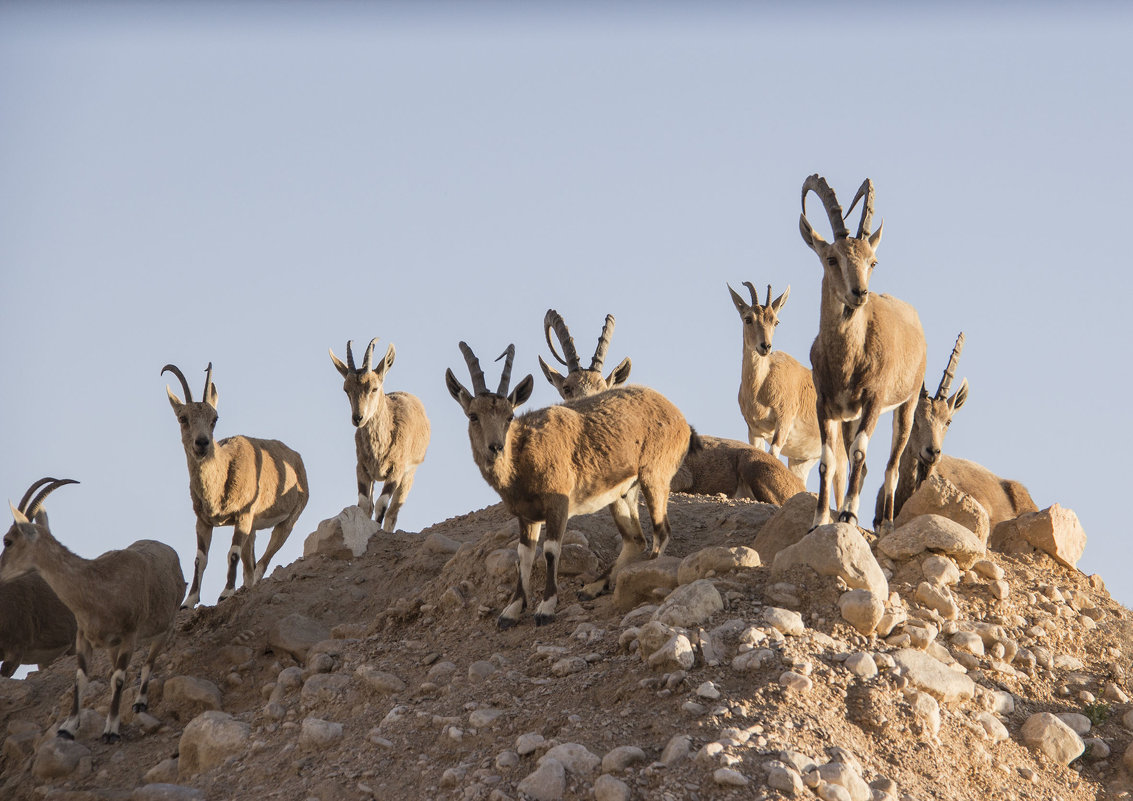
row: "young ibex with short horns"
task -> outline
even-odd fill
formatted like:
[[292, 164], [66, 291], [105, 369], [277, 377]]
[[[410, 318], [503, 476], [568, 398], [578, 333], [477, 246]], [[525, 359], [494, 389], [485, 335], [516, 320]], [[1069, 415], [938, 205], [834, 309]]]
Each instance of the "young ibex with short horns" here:
[[[815, 406], [816, 392], [811, 371], [784, 351], [772, 349], [774, 333], [779, 323], [778, 314], [790, 295], [790, 286], [774, 301], [770, 284], [767, 288], [766, 303], [761, 306], [753, 283], [744, 281], [752, 300], [749, 305], [729, 284], [728, 289], [743, 323], [743, 355], [738, 401], [748, 428], [748, 438], [751, 445], [761, 447], [768, 441], [773, 457], [786, 456], [790, 470], [805, 483], [813, 466], [819, 461], [822, 453], [822, 443]], [[846, 462], [839, 432], [834, 445], [836, 460], [834, 491], [835, 503], [841, 503], [845, 479]]]
[[[186, 399], [183, 403], [167, 386], [168, 399], [179, 422], [188, 466], [192, 504], [196, 517], [197, 551], [192, 585], [184, 606], [191, 608], [199, 603], [202, 579], [215, 526], [234, 526], [233, 539], [228, 555], [227, 585], [220, 595], [221, 600], [235, 594], [236, 566], [242, 561], [244, 586], [252, 586], [263, 576], [271, 559], [285, 542], [308, 501], [308, 484], [304, 464], [299, 454], [279, 441], [236, 436], [215, 441], [214, 431], [217, 420], [218, 393], [212, 379], [212, 366], [209, 362], [202, 401], [194, 403], [188, 383], [180, 369], [171, 364], [164, 365], [162, 372], [170, 371], [180, 380]], [[268, 545], [259, 561], [254, 556], [255, 531], [274, 526]]]
[[[881, 414], [895, 408], [891, 450], [884, 477], [882, 520], [893, 520], [898, 461], [910, 434], [915, 406], [925, 373], [926, 346], [922, 327], [914, 307], [892, 296], [869, 292], [869, 279], [874, 268], [883, 226], [871, 234], [874, 192], [872, 181], [866, 179], [858, 190], [849, 212], [863, 199], [862, 215], [856, 236], [850, 236], [834, 191], [817, 173], [807, 178], [802, 187], [802, 212], [799, 223], [803, 241], [817, 254], [824, 268], [819, 332], [811, 348], [817, 414], [823, 446], [820, 468], [820, 489], [814, 521], [815, 526], [830, 522], [829, 505], [832, 486], [837, 429], [840, 424], [850, 463], [849, 483], [839, 516], [841, 522], [856, 522], [866, 467], [865, 462], [868, 443]], [[833, 230], [833, 241], [828, 243], [817, 234], [805, 216], [806, 195], [814, 190], [824, 205]]]
[[520, 523], [518, 584], [511, 599], [497, 620], [501, 629], [517, 624], [521, 613], [532, 603], [531, 572], [543, 520], [548, 526], [543, 548], [547, 567], [545, 592], [535, 614], [536, 626], [552, 622], [557, 604], [557, 572], [561, 542], [569, 518], [609, 506], [623, 541], [619, 557], [603, 577], [584, 588], [582, 598], [592, 598], [609, 588], [621, 569], [646, 548], [638, 510], [638, 495], [643, 493], [653, 525], [652, 557], [662, 554], [670, 536], [667, 508], [670, 482], [690, 447], [699, 447], [698, 439], [678, 409], [658, 392], [639, 386], [617, 388], [575, 401], [528, 412], [516, 419], [513, 412], [530, 397], [534, 380], [529, 374], [508, 394], [515, 347], [511, 344], [500, 358], [506, 358], [497, 392], [488, 391], [478, 359], [464, 342], [459, 343], [471, 375], [473, 391], [465, 390], [450, 369], [446, 371], [446, 388], [466, 413], [473, 457], [481, 473]]
[[3, 538], [4, 549], [0, 557], [0, 579], [6, 580], [35, 569], [75, 617], [77, 628], [75, 646], [78, 664], [70, 714], [57, 731], [58, 736], [73, 740], [79, 730], [81, 701], [87, 685], [93, 648], [106, 648], [110, 652], [112, 697], [102, 738], [106, 743], [119, 741], [120, 707], [127, 669], [136, 646], [147, 643], [151, 644], [142, 671], [134, 712], [148, 709], [148, 686], [156, 657], [172, 636], [176, 614], [186, 588], [177, 553], [165, 544], [150, 540], [137, 541], [124, 550], [110, 551], [94, 559], [85, 559], [71, 552], [55, 538], [38, 512], [45, 498], [58, 487], [78, 482], [68, 479], [47, 479], [47, 484], [24, 510], [12, 507], [14, 522]]
[[[0, 669], [0, 676], [11, 677], [22, 664], [35, 664], [42, 669], [60, 655], [74, 652], [76, 625], [74, 616], [39, 574], [34, 571], [0, 582]], [[32, 484], [15, 508], [27, 517], [30, 500], [35, 491], [54, 479], [46, 478]], [[34, 517], [37, 524], [48, 527], [46, 514], [41, 505]]]
[[[366, 348], [362, 368], [356, 368], [349, 340], [346, 347], [347, 364], [341, 361], [330, 351], [332, 362], [344, 380], [343, 389], [349, 400], [355, 432], [358, 505], [368, 515], [372, 515], [386, 532], [394, 532], [398, 514], [413, 484], [415, 472], [424, 459], [430, 438], [430, 425], [423, 405], [417, 397], [405, 392], [384, 393], [383, 382], [394, 361], [395, 349], [391, 343], [377, 368], [371, 364], [376, 341], [375, 337]], [[373, 500], [373, 488], [376, 481], [384, 482], [376, 507]]]
[[[931, 397], [923, 385], [916, 409], [911, 434], [900, 461], [900, 472], [894, 503], [894, 515], [899, 514], [906, 501], [930, 475], [937, 474], [977, 500], [987, 511], [992, 529], [998, 523], [1038, 509], [1027, 489], [1017, 481], [1001, 478], [977, 463], [943, 454], [942, 444], [955, 412], [963, 406], [968, 396], [968, 382], [965, 378], [955, 394], [948, 396], [965, 337], [960, 333], [935, 395]], [[875, 528], [880, 525], [883, 497], [879, 491], [875, 512]]]
[[750, 499], [761, 502], [781, 505], [796, 494], [807, 491], [803, 481], [784, 466], [782, 462], [759, 448], [734, 440], [705, 436], [699, 436], [703, 448], [689, 454], [671, 482], [671, 491], [694, 494], [722, 494], [739, 499]]
[[[572, 337], [561, 315], [555, 309], [548, 309], [544, 319], [544, 330], [547, 343], [555, 359], [569, 370], [565, 377], [539, 357], [539, 362], [545, 376], [564, 400], [572, 400], [602, 392], [625, 383], [628, 379], [631, 368], [631, 361], [627, 356], [611, 372], [608, 377], [603, 377], [602, 370], [614, 329], [615, 317], [608, 313], [589, 368], [583, 369]], [[561, 343], [563, 357], [558, 354], [551, 337], [552, 329]]]

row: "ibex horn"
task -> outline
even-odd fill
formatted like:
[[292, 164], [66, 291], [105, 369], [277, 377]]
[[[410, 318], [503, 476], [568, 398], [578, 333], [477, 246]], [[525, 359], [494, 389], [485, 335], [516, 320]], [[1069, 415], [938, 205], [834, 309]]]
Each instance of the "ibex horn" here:
[[874, 207], [874, 189], [872, 181], [867, 177], [859, 188], [845, 216], [849, 217], [859, 200], [864, 198], [862, 217], [857, 231], [856, 238], [861, 239], [870, 236], [870, 230]]
[[26, 514], [26, 508], [29, 501], [35, 491], [42, 486], [48, 483], [55, 481], [56, 479], [49, 477], [44, 477], [32, 484], [24, 494], [16, 508], [21, 512]]
[[483, 393], [487, 392], [484, 374], [480, 366], [478, 359], [472, 350], [465, 342], [461, 341], [459, 347], [464, 357], [469, 370], [473, 386], [473, 394], [477, 395]]
[[357, 372], [352, 353], [352, 340], [348, 340], [346, 348], [347, 366], [350, 372]]
[[744, 281], [742, 284], [748, 288], [751, 299], [751, 306], [756, 308], [760, 306], [757, 292], [751, 281]]
[[34, 519], [48, 495], [56, 489], [67, 484], [75, 484], [80, 483], [76, 480], [70, 479], [48, 479], [51, 483], [44, 487], [24, 511], [29, 520]]
[[767, 293], [765, 306], [770, 307], [772, 299], [772, 288], [771, 284], [767, 284]]
[[161, 375], [168, 371], [173, 373], [180, 381], [185, 397], [186, 404], [193, 402], [191, 391], [184, 375], [179, 368], [172, 364], [167, 364], [162, 368]]
[[595, 371], [601, 371], [607, 354], [615, 324], [615, 319], [613, 315], [607, 314], [601, 334], [591, 363], [590, 370]]
[[944, 372], [936, 394], [936, 399], [945, 399], [950, 389], [951, 383], [954, 377], [957, 364], [964, 344], [965, 338], [962, 331], [958, 336], [947, 366]]
[[379, 338], [375, 337], [370, 342], [365, 352], [363, 363], [362, 372], [370, 372], [372, 369], [372, 357], [375, 345]]
[[212, 387], [212, 373], [213, 367], [210, 360], [206, 369], [206, 380], [203, 397], [203, 401], [207, 402], [210, 394], [210, 390]]
[[849, 232], [845, 225], [842, 212], [833, 189], [829, 186], [825, 179], [814, 173], [805, 180], [802, 189], [802, 211], [804, 218], [806, 214], [805, 204], [807, 194], [811, 191], [815, 192], [823, 204], [832, 227], [834, 239], [848, 238]]
[[[569, 371], [575, 371], [579, 369], [580, 365], [576, 349], [568, 328], [563, 319], [555, 309], [548, 309], [544, 319], [544, 327], [546, 340], [553, 356], [559, 363], [567, 367]], [[551, 339], [551, 333], [552, 327], [562, 346], [566, 358], [559, 355]]]
[[501, 377], [497, 394], [503, 396], [507, 396], [515, 351], [515, 344], [509, 344], [505, 350], [496, 361], [506, 358]]

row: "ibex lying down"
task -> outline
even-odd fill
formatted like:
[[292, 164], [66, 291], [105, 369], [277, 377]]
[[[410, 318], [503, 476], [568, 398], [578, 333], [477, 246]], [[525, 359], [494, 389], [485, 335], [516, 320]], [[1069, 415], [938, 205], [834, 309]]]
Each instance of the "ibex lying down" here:
[[[423, 405], [417, 397], [405, 392], [383, 393], [384, 378], [394, 363], [395, 350], [392, 343], [376, 369], [371, 364], [376, 337], [366, 349], [362, 367], [356, 369], [349, 341], [346, 346], [347, 364], [343, 363], [330, 351], [331, 360], [344, 379], [343, 388], [350, 402], [355, 433], [358, 504], [367, 515], [371, 514], [387, 533], [395, 530], [398, 513], [412, 487], [416, 469], [423, 462], [430, 439], [430, 425]], [[373, 501], [374, 481], [385, 481], [376, 508]]]
[[[902, 455], [894, 508], [896, 515], [911, 495], [929, 475], [936, 473], [976, 499], [987, 511], [992, 529], [1000, 522], [1038, 509], [1027, 490], [1020, 482], [1001, 478], [977, 463], [943, 454], [942, 444], [955, 412], [963, 406], [968, 396], [968, 383], [965, 378], [956, 393], [949, 398], [948, 394], [964, 341], [963, 332], [957, 340], [935, 396], [930, 397], [923, 386], [915, 413], [911, 436]], [[875, 513], [875, 529], [880, 523], [883, 498], [879, 491]]]
[[[778, 314], [789, 298], [790, 286], [773, 302], [768, 284], [766, 303], [761, 306], [752, 282], [743, 282], [752, 298], [750, 306], [729, 284], [728, 289], [743, 323], [743, 357], [738, 398], [740, 408], [747, 425], [749, 444], [761, 448], [765, 441], [770, 442], [770, 452], [774, 457], [786, 456], [791, 471], [805, 483], [813, 466], [822, 456], [822, 444], [815, 404], [816, 392], [811, 371], [785, 352], [772, 349], [774, 333], [779, 323]], [[841, 504], [845, 482], [846, 461], [839, 430], [833, 444], [836, 460], [834, 487], [835, 502]]]
[[45, 497], [58, 487], [75, 481], [47, 479], [47, 484], [24, 511], [11, 507], [15, 521], [4, 537], [4, 549], [0, 557], [0, 579], [6, 580], [35, 569], [72, 613], [77, 623], [76, 646], [78, 665], [70, 715], [57, 731], [58, 736], [73, 740], [79, 728], [81, 699], [87, 685], [92, 648], [107, 648], [110, 652], [112, 697], [102, 738], [106, 742], [116, 742], [119, 738], [120, 706], [127, 668], [136, 646], [150, 642], [149, 652], [141, 673], [140, 687], [134, 707], [135, 712], [148, 708], [148, 685], [156, 657], [172, 635], [175, 617], [186, 588], [177, 553], [165, 544], [150, 540], [137, 541], [126, 549], [111, 551], [91, 560], [80, 557], [58, 542], [38, 514]]
[[[562, 317], [553, 309], [548, 309], [544, 321], [545, 338], [554, 358], [568, 368], [568, 375], [563, 376], [539, 357], [539, 362], [545, 376], [564, 400], [571, 400], [596, 394], [626, 383], [632, 367], [629, 357], [622, 360], [605, 379], [602, 375], [603, 364], [608, 350], [616, 319], [608, 313], [589, 369], [583, 369], [572, 337]], [[552, 329], [560, 341], [565, 358], [559, 355], [551, 339]]]
[[[829, 504], [835, 463], [834, 446], [840, 424], [850, 463], [849, 485], [838, 517], [841, 522], [856, 522], [864, 477], [867, 446], [881, 414], [895, 408], [891, 450], [884, 477], [882, 520], [892, 520], [899, 457], [909, 437], [918, 394], [925, 375], [926, 349], [922, 326], [914, 307], [893, 297], [869, 292], [869, 279], [876, 262], [876, 251], [883, 231], [869, 232], [873, 211], [873, 184], [868, 178], [862, 183], [849, 211], [864, 197], [862, 217], [856, 236], [850, 237], [834, 192], [823, 178], [812, 174], [803, 184], [800, 229], [803, 240], [819, 257], [824, 269], [819, 331], [811, 350], [817, 410], [823, 447], [820, 469], [821, 484], [814, 521], [815, 526], [829, 522]], [[823, 202], [833, 229], [833, 243], [826, 243], [813, 229], [805, 215], [805, 196], [813, 190]]]
[[763, 450], [739, 441], [700, 435], [702, 448], [688, 454], [671, 483], [671, 491], [698, 494], [724, 494], [731, 498], [748, 499], [779, 505], [795, 495], [806, 491], [804, 482], [784, 466], [782, 462]]
[[[212, 363], [208, 367], [202, 402], [194, 402], [187, 382], [182, 372], [172, 364], [164, 365], [162, 372], [170, 371], [180, 380], [186, 399], [184, 403], [167, 387], [169, 401], [178, 419], [189, 472], [191, 498], [196, 518], [197, 548], [192, 585], [184, 606], [191, 608], [199, 603], [202, 579], [215, 526], [234, 526], [232, 545], [229, 551], [226, 588], [219, 594], [222, 600], [234, 594], [237, 564], [242, 560], [244, 586], [252, 586], [263, 576], [272, 557], [283, 545], [308, 501], [308, 485], [304, 464], [299, 454], [279, 441], [235, 436], [216, 441], [213, 433], [217, 420], [218, 393], [212, 379]], [[255, 531], [274, 526], [268, 545], [257, 563], [254, 554]]]
[[660, 394], [645, 387], [618, 388], [572, 402], [532, 411], [516, 418], [513, 411], [530, 397], [533, 381], [529, 374], [508, 394], [514, 347], [509, 345], [498, 391], [489, 392], [477, 358], [464, 342], [459, 343], [472, 377], [473, 392], [463, 388], [450, 369], [446, 371], [446, 387], [468, 416], [472, 455], [482, 475], [520, 522], [519, 575], [516, 590], [497, 622], [502, 629], [514, 625], [532, 600], [531, 573], [542, 522], [548, 523], [544, 549], [547, 566], [546, 590], [534, 616], [537, 626], [551, 622], [556, 608], [558, 558], [568, 518], [609, 506], [623, 541], [618, 558], [604, 576], [584, 589], [583, 597], [594, 597], [609, 587], [620, 569], [645, 549], [645, 541], [638, 514], [638, 493], [643, 493], [653, 524], [652, 557], [663, 553], [671, 533], [666, 511], [670, 482], [690, 446], [698, 446], [697, 438], [677, 408]]

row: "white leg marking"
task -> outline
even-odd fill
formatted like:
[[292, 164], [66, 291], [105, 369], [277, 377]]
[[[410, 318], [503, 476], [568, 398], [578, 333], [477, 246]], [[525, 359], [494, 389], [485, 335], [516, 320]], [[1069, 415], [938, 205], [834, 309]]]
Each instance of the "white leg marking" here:
[[[862, 430], [856, 436], [853, 442], [851, 450], [852, 457], [855, 463], [859, 465], [859, 470], [864, 468], [869, 440], [869, 436]], [[851, 497], [845, 497], [845, 510], [857, 517], [860, 504], [860, 493], [856, 493]]]
[[559, 560], [561, 552], [561, 543], [557, 541], [549, 541], [551, 540], [545, 542], [543, 546], [544, 550], [544, 555], [553, 557], [557, 561]]
[[556, 595], [541, 602], [537, 609], [537, 615], [540, 616], [552, 617], [556, 611], [557, 605], [557, 595]]
[[507, 605], [499, 617], [509, 620], [518, 620], [520, 614], [524, 604], [520, 598]]

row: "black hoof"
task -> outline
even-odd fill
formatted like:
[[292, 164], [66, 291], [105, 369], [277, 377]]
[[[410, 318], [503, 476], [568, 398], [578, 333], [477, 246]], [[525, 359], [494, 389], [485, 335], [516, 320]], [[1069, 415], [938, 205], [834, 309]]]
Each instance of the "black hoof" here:
[[497, 621], [498, 630], [505, 630], [513, 627], [517, 625], [518, 621], [513, 619], [507, 618], [500, 616]]
[[56, 736], [59, 738], [72, 741], [75, 739], [73, 734], [63, 729], [58, 729]]
[[857, 526], [858, 519], [855, 514], [848, 512], [840, 512], [838, 519], [840, 523], [849, 523]]
[[148, 711], [148, 704], [139, 702], [132, 705], [132, 711], [135, 713], [144, 712]]
[[540, 627], [554, 622], [554, 615], [536, 614], [534, 617], [535, 626]]
[[102, 742], [106, 744], [112, 744], [117, 743], [122, 739], [118, 733], [108, 732], [110, 733], [104, 733], [101, 738]]

